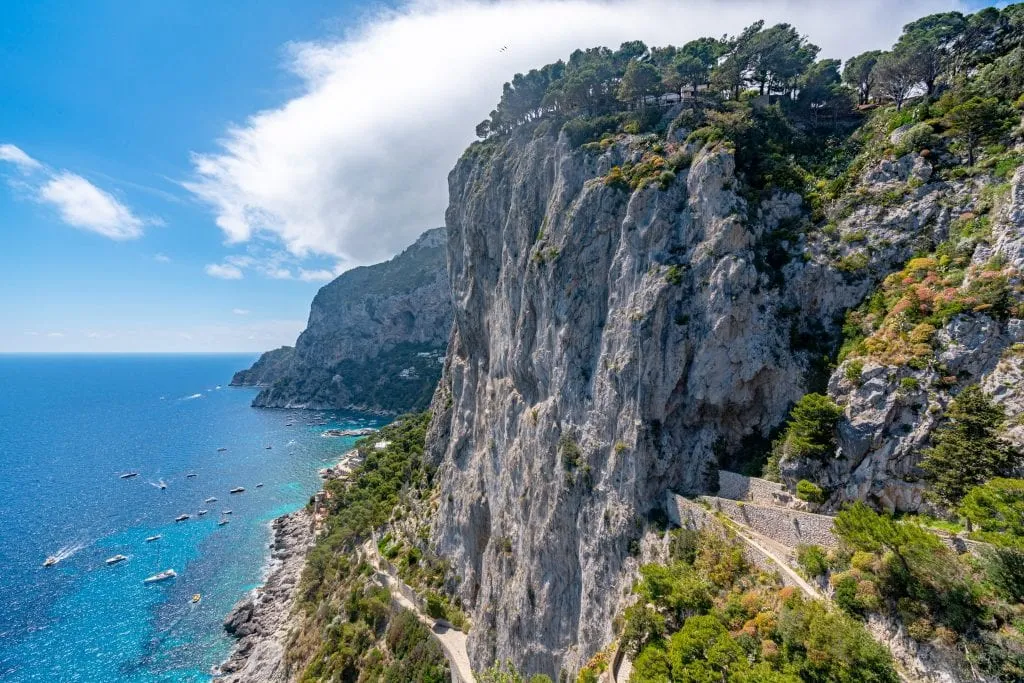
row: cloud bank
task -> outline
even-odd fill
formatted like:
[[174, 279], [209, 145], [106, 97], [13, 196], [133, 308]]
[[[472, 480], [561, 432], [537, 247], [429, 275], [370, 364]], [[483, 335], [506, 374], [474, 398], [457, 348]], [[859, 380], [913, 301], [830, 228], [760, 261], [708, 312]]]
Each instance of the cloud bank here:
[[11, 185], [27, 189], [32, 198], [55, 208], [63, 221], [70, 226], [92, 232], [114, 240], [125, 240], [141, 237], [145, 224], [154, 222], [140, 218], [111, 194], [101, 189], [80, 175], [64, 170], [52, 170], [13, 144], [1, 144], [0, 149], [0, 160], [11, 164], [27, 179], [21, 179]]
[[507, 0], [503, 2], [436, 0], [411, 3], [398, 10], [378, 13], [339, 39], [290, 45], [288, 67], [300, 79], [301, 94], [277, 108], [256, 113], [242, 124], [229, 127], [213, 152], [193, 154], [194, 176], [185, 186], [211, 207], [229, 244], [267, 238], [298, 256], [317, 254], [335, 257], [343, 268], [383, 260], [409, 244], [422, 230], [442, 224], [447, 198], [446, 175], [472, 136], [475, 124], [486, 117], [500, 96], [501, 85], [515, 74], [567, 56], [575, 49], [641, 39], [650, 45], [681, 44], [697, 36], [734, 34], [755, 20], [788, 21], [822, 47], [822, 56], [847, 57], [865, 50], [890, 47], [905, 22], [926, 14], [961, 7], [952, 0], [867, 0], [855, 3], [807, 0], [637, 0]]

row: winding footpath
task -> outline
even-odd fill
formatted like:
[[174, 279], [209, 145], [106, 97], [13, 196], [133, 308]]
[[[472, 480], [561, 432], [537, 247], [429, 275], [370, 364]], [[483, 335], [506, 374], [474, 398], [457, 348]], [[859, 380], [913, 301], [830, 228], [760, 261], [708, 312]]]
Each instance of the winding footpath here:
[[375, 571], [377, 580], [388, 589], [395, 604], [404, 609], [413, 613], [428, 629], [441, 646], [450, 665], [452, 676], [452, 683], [476, 683], [468, 655], [466, 634], [442, 621], [438, 621], [423, 613], [416, 601], [410, 598], [416, 594], [410, 587], [388, 569], [380, 556], [375, 543], [371, 540], [364, 545], [364, 549]]

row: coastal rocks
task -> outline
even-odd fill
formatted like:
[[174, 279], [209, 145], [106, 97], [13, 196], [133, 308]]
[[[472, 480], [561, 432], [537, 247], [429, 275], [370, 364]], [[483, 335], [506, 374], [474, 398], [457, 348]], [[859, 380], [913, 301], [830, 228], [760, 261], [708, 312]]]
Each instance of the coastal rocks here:
[[409, 248], [385, 263], [349, 270], [321, 289], [313, 300], [306, 330], [299, 337], [294, 348], [284, 347], [264, 354], [253, 367], [235, 374], [232, 385], [256, 385], [264, 387], [252, 404], [257, 407], [329, 409], [345, 408], [391, 414], [426, 408], [440, 375], [452, 316], [445, 264], [445, 231], [439, 228], [427, 231]]
[[289, 619], [298, 581], [302, 571], [306, 554], [313, 541], [310, 514], [304, 509], [276, 519], [272, 524], [273, 534], [271, 558], [265, 583], [241, 600], [226, 617], [224, 623], [225, 631], [238, 640], [230, 658], [218, 668], [223, 675], [218, 680], [234, 683], [282, 683], [288, 680], [284, 657], [286, 637], [290, 627]]
[[277, 349], [263, 353], [250, 369], [238, 371], [231, 380], [231, 386], [257, 386], [261, 387], [270, 386], [275, 381], [285, 375], [290, 369], [295, 357], [295, 347], [283, 346]]

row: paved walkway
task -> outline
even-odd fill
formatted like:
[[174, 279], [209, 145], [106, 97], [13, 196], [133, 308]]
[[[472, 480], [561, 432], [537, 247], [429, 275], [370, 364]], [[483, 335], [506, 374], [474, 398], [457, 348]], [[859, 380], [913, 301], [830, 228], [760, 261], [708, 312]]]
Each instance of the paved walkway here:
[[407, 596], [416, 594], [413, 590], [388, 570], [380, 557], [375, 544], [371, 539], [364, 547], [369, 558], [375, 569], [377, 579], [388, 589], [394, 602], [402, 608], [415, 614], [419, 621], [425, 625], [440, 644], [451, 667], [453, 683], [476, 683], [468, 655], [466, 634], [453, 627], [441, 623], [422, 612], [417, 603]]

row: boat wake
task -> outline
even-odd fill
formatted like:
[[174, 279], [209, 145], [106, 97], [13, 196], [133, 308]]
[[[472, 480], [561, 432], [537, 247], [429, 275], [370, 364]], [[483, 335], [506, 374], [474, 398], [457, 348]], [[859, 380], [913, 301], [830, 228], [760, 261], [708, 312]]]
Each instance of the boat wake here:
[[67, 545], [61, 548], [51, 556], [58, 561], [63, 561], [71, 557], [78, 552], [86, 547], [88, 543], [83, 541], [79, 541], [72, 544]]
[[199, 393], [196, 393], [191, 395], [183, 398], [180, 400], [192, 400], [202, 398], [203, 394]]

